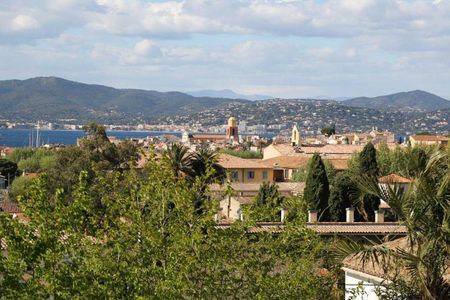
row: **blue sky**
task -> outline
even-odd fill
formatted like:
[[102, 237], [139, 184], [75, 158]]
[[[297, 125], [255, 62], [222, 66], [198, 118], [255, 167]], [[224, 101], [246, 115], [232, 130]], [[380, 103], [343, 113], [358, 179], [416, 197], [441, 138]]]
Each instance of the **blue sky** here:
[[68, 0], [12, 1], [0, 0], [0, 79], [23, 79], [38, 76], [57, 76], [84, 82], [104, 84], [117, 87], [132, 87], [165, 91], [169, 90], [232, 89], [238, 93], [265, 94], [281, 97], [344, 96], [372, 96], [407, 90], [423, 89], [450, 99], [450, 1], [388, 0], [326, 0], [322, 1], [302, 0], [195, 0], [173, 1], [115, 0]]

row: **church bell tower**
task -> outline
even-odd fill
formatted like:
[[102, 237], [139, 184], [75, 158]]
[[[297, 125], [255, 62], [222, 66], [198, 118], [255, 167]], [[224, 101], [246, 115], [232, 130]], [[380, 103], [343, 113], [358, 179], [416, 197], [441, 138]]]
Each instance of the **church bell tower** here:
[[239, 142], [238, 128], [236, 119], [234, 117], [230, 117], [228, 120], [228, 122], [226, 132], [226, 139], [229, 141], [235, 142]]

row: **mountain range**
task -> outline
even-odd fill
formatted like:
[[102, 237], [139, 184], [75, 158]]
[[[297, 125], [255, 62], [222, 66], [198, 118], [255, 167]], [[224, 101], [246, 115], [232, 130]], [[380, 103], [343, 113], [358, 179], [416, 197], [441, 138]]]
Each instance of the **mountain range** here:
[[[194, 92], [195, 96], [179, 92], [160, 92], [152, 90], [132, 89], [118, 89], [107, 86], [81, 83], [55, 77], [37, 77], [24, 80], [10, 80], [0, 81], [0, 119], [11, 121], [32, 121], [43, 120], [56, 122], [70, 119], [81, 123], [93, 120], [103, 123], [135, 123], [148, 122], [164, 116], [190, 115], [207, 110], [212, 112], [216, 109], [254, 102], [243, 98], [263, 99], [272, 97], [260, 95], [243, 95], [237, 94], [230, 90], [216, 91], [210, 90]], [[429, 111], [450, 108], [450, 102], [433, 94], [418, 90], [371, 98], [360, 97], [338, 102], [334, 101], [320, 100], [326, 102], [332, 102], [342, 106], [361, 107], [379, 111], [393, 110], [398, 111]], [[206, 96], [206, 95], [217, 95], [221, 97]], [[268, 100], [256, 102], [263, 103]]]
[[417, 110], [432, 111], [442, 109], [450, 108], [450, 101], [436, 95], [420, 90], [414, 90], [416, 91], [403, 92], [387, 95], [369, 98], [370, 97], [360, 97], [342, 101], [341, 104], [349, 106], [370, 108], [380, 110]]
[[76, 119], [81, 121], [94, 120], [101, 122], [124, 122], [129, 122], [164, 115], [174, 115], [191, 113], [232, 103], [241, 103], [248, 100], [208, 97], [196, 97], [180, 92], [161, 92], [149, 90], [131, 89], [120, 89], [99, 85], [81, 83], [55, 77], [38, 77], [25, 80], [12, 80], [0, 81], [0, 118], [10, 120], [45, 120], [54, 121], [64, 119]]

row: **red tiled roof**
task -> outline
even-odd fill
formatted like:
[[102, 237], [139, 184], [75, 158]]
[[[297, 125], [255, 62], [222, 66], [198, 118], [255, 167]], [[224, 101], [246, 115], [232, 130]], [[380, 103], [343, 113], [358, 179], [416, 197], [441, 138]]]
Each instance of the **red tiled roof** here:
[[268, 164], [264, 163], [263, 160], [259, 159], [245, 159], [227, 154], [221, 153], [218, 159], [218, 163], [223, 167], [226, 169], [270, 169], [273, 167]]
[[414, 135], [410, 137], [417, 141], [450, 141], [450, 138], [444, 137], [445, 136], [433, 135]]
[[21, 212], [17, 203], [10, 201], [0, 201], [0, 210], [1, 212], [10, 213], [19, 213]]
[[410, 179], [406, 178], [399, 175], [393, 174], [389, 174], [391, 175], [384, 176], [379, 178], [378, 181], [380, 183], [390, 183], [388, 184], [397, 183], [410, 183], [413, 181]]
[[366, 222], [355, 222], [351, 223], [339, 222], [321, 222], [317, 223], [307, 223], [306, 228], [310, 229], [319, 233], [320, 234], [334, 234], [357, 235], [383, 235], [390, 234], [403, 235], [407, 233], [406, 227], [396, 222], [386, 222], [382, 223]]
[[[302, 193], [305, 186], [305, 182], [278, 182], [277, 184], [279, 192], [283, 192]], [[262, 183], [244, 183], [234, 182], [230, 184], [233, 189], [237, 192], [258, 192]], [[209, 189], [213, 192], [218, 192], [223, 191], [226, 187], [226, 185], [211, 184]]]
[[362, 145], [330, 145], [328, 144], [322, 147], [301, 147], [301, 151], [308, 154], [320, 153], [321, 154], [345, 154], [350, 155], [356, 152], [361, 152], [364, 146]]
[[266, 164], [271, 165], [276, 168], [276, 167], [294, 169], [298, 169], [301, 167], [306, 166], [308, 162], [310, 159], [310, 157], [298, 155], [282, 155], [284, 156], [279, 156], [263, 160]]
[[348, 169], [348, 159], [328, 158], [327, 159], [331, 164], [335, 170], [344, 170]]
[[190, 138], [202, 140], [225, 140], [226, 138], [226, 136], [225, 135], [209, 134], [194, 134], [190, 136]]
[[[343, 261], [344, 268], [350, 269], [370, 275], [375, 276], [382, 279], [388, 279], [399, 275], [407, 279], [408, 273], [405, 268], [401, 265], [397, 259], [388, 258], [384, 261], [382, 266], [378, 261], [371, 260], [367, 262], [363, 262], [361, 254], [354, 254], [346, 257]], [[402, 250], [409, 251], [410, 249], [407, 237], [403, 237], [387, 242], [383, 243], [382, 245], [390, 249], [395, 250]], [[449, 267], [443, 275], [444, 280], [450, 283], [450, 269]]]

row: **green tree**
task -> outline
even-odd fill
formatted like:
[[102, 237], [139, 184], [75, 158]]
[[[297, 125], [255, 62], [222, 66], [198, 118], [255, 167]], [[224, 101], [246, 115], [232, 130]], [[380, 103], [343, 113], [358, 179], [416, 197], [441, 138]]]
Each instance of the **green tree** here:
[[[386, 289], [396, 289], [393, 294], [400, 295], [405, 290], [397, 288], [405, 286], [408, 292], [413, 291], [416, 297], [422, 299], [450, 299], [450, 284], [445, 279], [445, 274], [450, 264], [450, 204], [449, 200], [450, 190], [450, 174], [448, 154], [443, 151], [436, 150], [431, 155], [425, 169], [419, 173], [406, 193], [395, 187], [388, 186], [381, 188], [373, 177], [363, 176], [357, 180], [359, 188], [365, 193], [373, 195], [384, 200], [396, 213], [401, 224], [408, 229], [407, 240], [404, 248], [396, 249], [389, 249], [382, 245], [371, 246], [354, 243], [347, 243], [339, 247], [341, 254], [346, 255], [358, 253], [361, 260], [367, 264], [372, 263], [380, 265], [380, 268], [386, 270], [386, 279], [394, 283], [387, 286]], [[390, 276], [395, 275], [400, 269], [403, 276]]]
[[[190, 174], [193, 178], [198, 177], [206, 177], [206, 183], [221, 182], [226, 178], [226, 171], [218, 162], [218, 153], [211, 150], [202, 148], [197, 151], [190, 156], [190, 160], [189, 164], [190, 168]], [[207, 174], [210, 169], [213, 174]]]
[[377, 163], [379, 170], [379, 175], [382, 176], [388, 175], [392, 173], [391, 169], [392, 167], [392, 163], [391, 158], [392, 154], [386, 143], [381, 143], [378, 148], [376, 153]]
[[326, 136], [330, 136], [336, 134], [336, 131], [335, 124], [332, 125], [327, 127], [324, 127], [321, 131], [322, 134]]
[[349, 175], [344, 172], [337, 174], [332, 186], [329, 201], [328, 201], [330, 221], [341, 222], [346, 221], [346, 208], [354, 206], [357, 199], [358, 192], [357, 187]]
[[253, 203], [250, 208], [250, 215], [252, 220], [259, 221], [280, 221], [280, 212], [283, 206], [285, 199], [280, 193], [276, 184], [268, 183], [264, 182], [261, 185]]
[[[330, 299], [334, 294], [337, 276], [331, 267], [326, 275], [321, 271], [325, 263], [323, 257], [325, 245], [314, 233], [301, 228], [288, 226], [282, 234], [248, 234], [246, 224], [237, 224], [226, 230], [217, 228], [213, 218], [216, 208], [212, 204], [206, 207], [204, 214], [197, 214], [192, 200], [197, 196], [196, 190], [185, 180], [177, 180], [171, 166], [164, 160], [160, 162], [150, 161], [142, 174], [132, 170], [94, 170], [95, 176], [90, 176], [86, 170], [81, 172], [77, 183], [69, 196], [60, 189], [53, 193], [48, 189], [47, 176], [43, 175], [34, 183], [25, 197], [20, 197], [19, 204], [30, 221], [22, 222], [5, 215], [0, 215], [0, 234], [2, 238], [0, 260], [0, 289], [4, 298], [111, 299], [140, 299], [157, 298], [214, 299], [218, 298], [237, 299], [296, 298], [319, 299]], [[102, 202], [102, 210], [94, 204], [98, 201]]]
[[[369, 142], [363, 149], [359, 156], [359, 160], [360, 164], [359, 169], [359, 176], [365, 176], [377, 179], [379, 174], [379, 170], [377, 162], [377, 153], [375, 148], [372, 143]], [[380, 203], [380, 199], [373, 195], [364, 195], [362, 199], [362, 206], [359, 207], [359, 214], [356, 216], [361, 215], [362, 219], [366, 221], [373, 221], [375, 217], [374, 211], [378, 210]]]
[[[308, 171], [313, 160], [309, 160], [307, 164], [303, 166], [302, 166], [293, 173], [292, 178], [291, 180], [295, 182], [305, 182], [308, 174]], [[326, 159], [323, 160], [327, 176], [329, 182], [333, 182], [335, 175], [336, 177], [336, 171], [330, 161]]]
[[10, 186], [10, 191], [9, 195], [10, 199], [17, 199], [18, 196], [25, 195], [27, 190], [31, 185], [33, 178], [31, 178], [27, 176], [20, 176], [16, 178], [15, 179]]
[[18, 169], [17, 164], [7, 159], [0, 158], [0, 175], [4, 176], [8, 181], [8, 185], [13, 181], [16, 175], [16, 173]]
[[240, 150], [234, 150], [225, 148], [220, 151], [222, 153], [223, 153], [238, 157], [248, 159], [248, 158], [257, 159], [261, 159], [264, 157], [261, 151]]
[[180, 178], [185, 175], [193, 173], [190, 167], [191, 160], [191, 156], [188, 151], [190, 150], [187, 147], [178, 143], [174, 143], [169, 145], [163, 156], [164, 158], [170, 166], [175, 177], [176, 178]]
[[304, 193], [304, 198], [307, 203], [310, 209], [314, 209], [318, 211], [320, 216], [322, 220], [328, 220], [327, 211], [329, 192], [329, 184], [324, 164], [319, 154], [314, 154], [311, 160], [310, 166], [308, 170], [308, 175], [306, 179]]
[[377, 162], [377, 153], [375, 148], [373, 144], [369, 142], [369, 143], [365, 145], [365, 146], [360, 154], [360, 174], [372, 177], [377, 177], [379, 174], [379, 170]]

